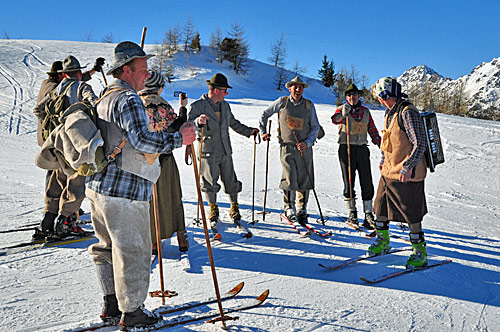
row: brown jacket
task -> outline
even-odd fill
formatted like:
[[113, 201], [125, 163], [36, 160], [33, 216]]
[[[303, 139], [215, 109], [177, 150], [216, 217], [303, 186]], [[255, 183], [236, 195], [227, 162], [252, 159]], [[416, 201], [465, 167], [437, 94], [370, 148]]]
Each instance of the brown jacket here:
[[[42, 81], [41, 85], [37, 99], [37, 104], [35, 108], [35, 110], [39, 108], [40, 107], [40, 103], [46, 96], [50, 94], [50, 92], [56, 88], [59, 83], [57, 79], [50, 77], [49, 78]], [[42, 146], [44, 142], [42, 136], [42, 127], [41, 129], [43, 119], [39, 118], [38, 117], [37, 138], [37, 142], [40, 147]]]

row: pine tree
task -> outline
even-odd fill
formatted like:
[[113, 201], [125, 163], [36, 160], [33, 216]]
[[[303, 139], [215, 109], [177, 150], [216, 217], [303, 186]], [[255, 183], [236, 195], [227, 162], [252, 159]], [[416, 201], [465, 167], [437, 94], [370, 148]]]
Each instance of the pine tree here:
[[324, 55], [322, 66], [322, 67], [318, 72], [319, 77], [326, 88], [327, 87], [331, 87], [335, 82], [335, 72], [334, 65], [333, 61], [328, 61], [327, 56], [328, 55]]
[[195, 51], [201, 51], [201, 44], [199, 32], [196, 32], [196, 33], [192, 40], [191, 41], [190, 48]]
[[249, 50], [249, 46], [244, 36], [244, 30], [237, 22], [233, 24], [232, 29], [229, 33], [229, 37], [225, 38], [222, 42], [222, 51], [223, 59], [231, 62], [233, 66], [233, 70], [237, 73], [245, 74], [248, 69], [249, 64], [248, 62]]

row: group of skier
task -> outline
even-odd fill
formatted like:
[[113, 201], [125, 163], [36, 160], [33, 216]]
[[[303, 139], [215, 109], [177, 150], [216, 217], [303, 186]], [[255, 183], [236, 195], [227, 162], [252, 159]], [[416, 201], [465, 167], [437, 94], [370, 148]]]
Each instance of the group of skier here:
[[[109, 164], [103, 171], [86, 177], [65, 174], [63, 169], [53, 171], [49, 183], [57, 183], [60, 188], [56, 196], [50, 186], [46, 190], [45, 215], [36, 236], [63, 237], [68, 234], [80, 234], [81, 230], [71, 218], [85, 196], [89, 199], [92, 223], [98, 242], [88, 248], [93, 257], [104, 298], [104, 306], [101, 317], [104, 321], [119, 322], [120, 329], [156, 324], [161, 319], [144, 308], [143, 303], [148, 293], [151, 250], [160, 250], [154, 227], [155, 211], [161, 223], [161, 238], [169, 238], [176, 232], [180, 251], [187, 251], [189, 246], [186, 232], [179, 173], [172, 151], [184, 145], [190, 147], [196, 139], [201, 147], [200, 166], [201, 171], [200, 186], [210, 207], [209, 221], [215, 225], [220, 218], [216, 195], [220, 190], [219, 177], [230, 200], [230, 217], [236, 223], [241, 219], [237, 195], [243, 188], [234, 171], [229, 128], [246, 137], [261, 135], [263, 141], [269, 141], [268, 120], [278, 113], [278, 137], [282, 167], [280, 187], [283, 192], [284, 215], [290, 220], [303, 224], [307, 222], [309, 193], [314, 187], [313, 143], [324, 133], [319, 123], [314, 103], [302, 96], [308, 84], [297, 76], [285, 84], [291, 95], [278, 98], [261, 113], [258, 128], [246, 126], [235, 118], [228, 103], [224, 100], [231, 88], [226, 77], [218, 72], [207, 83], [209, 91], [187, 108], [188, 100], [185, 94], [180, 94], [178, 115], [161, 95], [166, 81], [160, 73], [148, 69], [147, 61], [152, 55], [146, 54], [138, 44], [126, 41], [118, 44], [114, 50], [112, 67], [106, 73], [116, 79], [101, 91], [99, 100], [88, 85], [82, 81], [82, 68], [75, 57], [68, 56], [58, 71], [55, 62], [49, 76], [65, 74], [63, 82], [54, 82], [50, 90], [67, 95], [71, 103], [85, 101], [95, 106], [98, 114], [97, 126], [102, 136], [105, 156], [113, 155]], [[346, 103], [336, 110], [331, 120], [339, 129], [339, 157], [344, 183], [343, 194], [347, 202], [350, 222], [357, 223], [355, 176], [359, 174], [364, 216], [363, 227], [376, 229], [377, 237], [368, 249], [368, 255], [380, 255], [390, 250], [389, 221], [408, 222], [413, 251], [407, 262], [408, 268], [427, 265], [427, 253], [421, 222], [427, 211], [424, 190], [426, 167], [424, 158], [425, 142], [418, 112], [401, 91], [401, 86], [395, 79], [386, 77], [376, 81], [374, 92], [386, 110], [381, 139], [368, 109], [360, 104], [362, 92], [352, 83], [345, 93]], [[372, 181], [367, 135], [382, 151], [380, 181], [373, 209], [374, 187]], [[52, 96], [49, 90], [44, 100], [40, 100], [34, 110], [41, 123], [45, 120], [44, 106]], [[102, 71], [103, 59], [99, 57], [92, 71]], [[75, 180], [81, 186], [73, 190]], [[58, 223], [53, 222], [59, 214]]]

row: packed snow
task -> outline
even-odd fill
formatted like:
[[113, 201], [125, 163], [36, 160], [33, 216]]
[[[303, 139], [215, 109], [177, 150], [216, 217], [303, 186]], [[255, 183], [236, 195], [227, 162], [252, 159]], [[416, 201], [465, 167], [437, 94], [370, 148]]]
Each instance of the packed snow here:
[[[342, 183], [337, 154], [337, 129], [329, 120], [335, 109], [329, 91], [314, 80], [303, 95], [316, 103], [319, 119], [327, 135], [314, 146], [316, 190], [323, 215], [332, 218], [324, 225], [315, 223], [319, 211], [312, 192], [309, 205], [312, 223], [322, 230], [334, 232], [330, 238], [302, 238], [278, 217], [283, 204], [279, 184], [281, 171], [277, 139], [271, 140], [269, 158], [269, 179], [266, 208], [270, 211], [263, 222], [259, 212], [263, 209], [266, 143], [256, 144], [254, 218], [260, 220], [252, 229], [252, 239], [243, 239], [229, 221], [229, 199], [220, 193], [222, 241], [212, 243], [219, 288], [223, 293], [242, 281], [246, 284], [238, 298], [222, 304], [228, 308], [270, 289], [269, 297], [262, 307], [238, 313], [239, 320], [226, 322], [230, 331], [500, 331], [500, 162], [500, 123], [438, 114], [446, 161], [427, 177], [426, 190], [429, 213], [424, 220], [424, 228], [431, 262], [454, 260], [449, 264], [402, 276], [372, 286], [360, 280], [360, 276], [372, 277], [403, 268], [408, 254], [404, 252], [362, 262], [334, 271], [323, 270], [318, 264], [332, 264], [363, 254], [372, 241], [334, 218], [347, 213], [342, 195]], [[110, 66], [114, 44], [19, 40], [0, 40], [0, 185], [0, 240], [3, 247], [30, 240], [32, 231], [7, 233], [3, 231], [38, 223], [42, 218], [45, 171], [35, 167], [34, 157], [38, 150], [36, 142], [36, 119], [32, 112], [40, 84], [53, 61], [71, 54], [90, 67], [97, 56], [104, 56]], [[0, 260], [0, 331], [71, 331], [99, 324], [102, 296], [91, 257], [86, 249], [95, 239], [69, 245], [31, 250], [8, 251]], [[175, 60], [197, 68], [193, 77], [179, 75], [179, 80], [167, 87], [163, 95], [177, 107], [172, 95], [173, 90], [186, 90], [191, 102], [207, 91], [205, 81], [217, 72], [226, 73], [233, 88], [227, 98], [237, 119], [250, 126], [257, 126], [260, 113], [272, 100], [286, 93], [273, 90], [273, 67], [254, 61], [248, 76], [238, 76], [231, 72], [228, 64], [218, 64], [205, 52], [188, 57], [181, 53]], [[184, 164], [184, 148], [174, 151], [181, 175], [185, 211], [190, 243], [191, 272], [182, 271], [175, 237], [164, 241], [163, 260], [166, 289], [177, 291], [179, 295], [166, 300], [166, 308], [215, 296], [203, 229], [193, 223], [197, 201], [193, 168]], [[239, 197], [243, 218], [252, 221], [252, 178], [254, 140], [232, 133], [233, 157], [237, 174], [244, 187]], [[220, 322], [213, 325], [199, 322], [164, 330], [175, 331], [220, 331]], [[378, 185], [380, 152], [376, 146], [370, 145], [374, 186]], [[156, 262], [151, 268], [150, 291], [159, 290], [159, 268]], [[99, 73], [90, 81], [97, 93], [105, 86]], [[179, 313], [187, 316], [218, 307], [211, 305]], [[145, 304], [150, 310], [162, 305], [159, 298], [148, 298]], [[378, 127], [382, 127], [383, 111], [377, 110], [371, 112]], [[407, 234], [393, 224], [390, 232], [407, 238]], [[405, 242], [393, 238], [392, 246], [396, 248], [408, 246]], [[88, 202], [84, 201], [83, 210], [89, 211]], [[101, 331], [117, 331], [116, 326]], [[274, 133], [277, 119], [272, 117]]]

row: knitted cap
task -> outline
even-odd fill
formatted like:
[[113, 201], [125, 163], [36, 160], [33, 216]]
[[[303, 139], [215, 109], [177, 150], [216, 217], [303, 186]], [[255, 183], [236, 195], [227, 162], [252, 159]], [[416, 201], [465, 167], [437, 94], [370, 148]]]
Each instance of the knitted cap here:
[[155, 71], [151, 70], [149, 70], [150, 77], [149, 78], [145, 80], [145, 86], [148, 88], [163, 88], [165, 84], [165, 80], [164, 75]]
[[394, 77], [383, 77], [378, 80], [375, 84], [374, 89], [374, 95], [381, 98], [381, 99], [386, 100], [394, 97], [397, 98], [401, 97], [403, 95], [401, 91], [401, 86]]

